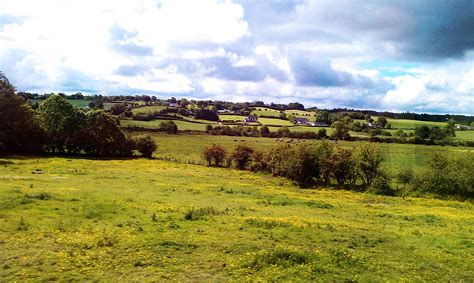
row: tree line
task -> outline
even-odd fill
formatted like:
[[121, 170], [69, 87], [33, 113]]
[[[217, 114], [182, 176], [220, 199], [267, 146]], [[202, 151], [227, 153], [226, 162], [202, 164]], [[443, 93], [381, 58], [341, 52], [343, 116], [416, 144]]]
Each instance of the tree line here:
[[120, 129], [118, 118], [101, 110], [91, 110], [87, 112], [72, 105], [65, 97], [58, 95], [50, 95], [36, 111], [28, 104], [24, 98], [15, 93], [15, 88], [1, 72], [0, 75], [0, 152], [7, 153], [33, 154], [44, 153], [51, 153], [84, 154], [98, 156], [116, 156], [125, 157], [132, 156], [134, 150], [139, 151], [142, 155], [150, 157], [152, 153], [156, 148], [156, 144], [151, 136], [143, 135], [135, 137], [129, 137]]
[[[236, 145], [231, 151], [227, 151], [223, 146], [215, 144], [204, 149], [202, 153], [203, 158], [209, 166], [219, 166], [234, 167], [241, 170], [249, 170], [255, 172], [267, 172], [273, 175], [288, 178], [300, 187], [319, 186], [333, 186], [359, 191], [366, 191], [377, 194], [393, 196], [418, 195], [429, 195], [470, 199], [474, 198], [474, 165], [471, 161], [474, 156], [471, 152], [462, 157], [452, 157], [436, 154], [427, 162], [427, 166], [416, 174], [410, 167], [404, 167], [392, 177], [383, 165], [384, 155], [379, 145], [365, 142], [359, 144], [353, 148], [347, 148], [329, 141], [323, 141], [317, 144], [300, 143], [295, 145], [285, 144], [278, 145], [266, 151], [257, 150], [243, 143]], [[402, 188], [395, 188], [393, 184], [395, 180], [400, 184], [404, 184]]]

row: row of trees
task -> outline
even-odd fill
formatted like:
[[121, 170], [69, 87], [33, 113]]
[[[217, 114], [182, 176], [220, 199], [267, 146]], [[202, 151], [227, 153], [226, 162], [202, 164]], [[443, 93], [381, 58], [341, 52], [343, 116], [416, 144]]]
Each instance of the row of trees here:
[[239, 169], [246, 169], [254, 171], [264, 171], [269, 172], [276, 176], [286, 177], [301, 186], [306, 186], [316, 184], [328, 185], [335, 184], [342, 186], [361, 187], [369, 188], [376, 183], [376, 189], [381, 191], [385, 194], [391, 194], [390, 183], [390, 178], [381, 166], [383, 155], [378, 144], [362, 143], [354, 148], [345, 148], [334, 144], [328, 141], [324, 141], [315, 145], [309, 145], [305, 143], [294, 145], [285, 144], [276, 146], [265, 152], [256, 150], [244, 144], [237, 144], [232, 151], [228, 152], [221, 145], [213, 145], [203, 150], [203, 157], [209, 165], [220, 166], [234, 166]]
[[4, 75], [0, 73], [0, 151], [8, 153], [39, 153], [43, 152], [77, 154], [84, 154], [102, 156], [131, 156], [134, 149], [146, 156], [151, 156], [150, 149], [150, 140], [154, 142], [152, 138], [147, 136], [139, 136], [135, 138], [128, 137], [119, 127], [119, 120], [112, 115], [100, 110], [85, 111], [75, 107], [64, 97], [59, 95], [52, 95], [48, 97], [36, 112], [27, 104], [24, 98], [15, 94], [15, 89]]
[[474, 199], [474, 173], [473, 153], [469, 153], [456, 157], [435, 153], [427, 162], [426, 166], [416, 173], [409, 167], [404, 167], [394, 176], [396, 181], [404, 186], [402, 188], [394, 189], [392, 178], [382, 166], [384, 157], [378, 144], [362, 143], [354, 148], [347, 148], [339, 146], [327, 141], [324, 141], [316, 145], [310, 145], [303, 143], [292, 145], [285, 144], [274, 147], [267, 151], [256, 150], [244, 144], [238, 144], [229, 152], [223, 147], [219, 145], [213, 145], [203, 150], [203, 157], [210, 166], [221, 166], [234, 167], [242, 170], [261, 171], [288, 178], [300, 186], [319, 185], [336, 185], [358, 190], [365, 189], [376, 194], [391, 195], [427, 195], [465, 199]]

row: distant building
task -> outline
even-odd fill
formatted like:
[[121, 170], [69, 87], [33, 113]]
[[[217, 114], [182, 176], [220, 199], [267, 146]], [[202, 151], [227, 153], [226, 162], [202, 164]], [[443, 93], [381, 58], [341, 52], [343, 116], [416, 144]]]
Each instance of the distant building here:
[[323, 122], [314, 122], [316, 123], [311, 123], [315, 125], [311, 125], [313, 126], [318, 127], [327, 127], [331, 126]]
[[248, 115], [250, 116], [245, 117], [245, 123], [253, 123], [258, 122], [258, 117], [253, 115]]
[[472, 127], [467, 125], [457, 124], [455, 125], [455, 129], [460, 130], [471, 130], [474, 128]]
[[177, 108], [180, 107], [180, 104], [176, 103], [169, 103], [169, 107]]
[[225, 113], [229, 114], [233, 114], [234, 112], [234, 111], [227, 109], [221, 109], [223, 110], [218, 110], [218, 113], [223, 114], [227, 114]]
[[306, 118], [294, 118], [294, 123], [298, 125], [307, 125], [309, 124], [309, 120]]

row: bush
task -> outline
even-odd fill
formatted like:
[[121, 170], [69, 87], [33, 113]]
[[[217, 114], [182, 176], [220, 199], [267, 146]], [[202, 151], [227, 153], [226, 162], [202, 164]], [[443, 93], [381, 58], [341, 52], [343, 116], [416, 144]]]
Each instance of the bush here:
[[246, 145], [242, 144], [237, 144], [234, 148], [231, 154], [230, 159], [235, 162], [237, 168], [241, 170], [245, 169], [250, 161], [252, 156], [253, 150], [252, 148]]
[[379, 145], [365, 142], [356, 147], [355, 152], [355, 157], [358, 174], [362, 181], [365, 186], [370, 186], [375, 177], [380, 174], [380, 165], [383, 160], [383, 156]]
[[159, 126], [160, 130], [161, 130], [165, 131], [169, 133], [176, 134], [178, 130], [178, 128], [176, 124], [172, 121], [162, 121]]
[[432, 158], [428, 162], [428, 167], [415, 176], [410, 184], [410, 187], [412, 191], [424, 194], [432, 194], [442, 196], [453, 196], [465, 199], [474, 198], [474, 175], [471, 173], [474, 172], [473, 154], [467, 154], [462, 157], [452, 158], [439, 154], [434, 154]]
[[204, 149], [203, 152], [203, 158], [207, 161], [209, 166], [211, 166], [213, 162], [215, 166], [221, 166], [224, 161], [225, 161], [227, 153], [225, 149], [222, 146], [214, 144], [212, 146]]
[[383, 171], [379, 171], [377, 175], [373, 180], [371, 187], [370, 186], [369, 192], [375, 194], [379, 195], [394, 196], [395, 194], [394, 190], [390, 187], [391, 180], [390, 176], [385, 172]]
[[152, 157], [153, 152], [155, 152], [157, 148], [157, 145], [155, 141], [151, 135], [145, 134], [146, 135], [141, 135], [137, 136], [133, 139], [134, 141], [135, 147], [144, 157], [148, 157], [148, 158]]

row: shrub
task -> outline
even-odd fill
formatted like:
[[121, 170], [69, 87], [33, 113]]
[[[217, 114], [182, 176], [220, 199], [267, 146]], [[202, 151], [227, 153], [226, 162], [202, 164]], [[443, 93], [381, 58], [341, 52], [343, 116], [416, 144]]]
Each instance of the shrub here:
[[356, 147], [355, 152], [355, 157], [358, 174], [362, 181], [364, 185], [369, 186], [371, 185], [373, 180], [380, 172], [380, 165], [383, 160], [383, 156], [379, 145], [365, 142]]
[[145, 134], [146, 135], [141, 135], [137, 136], [133, 139], [135, 144], [135, 148], [145, 157], [149, 157], [148, 158], [152, 157], [153, 152], [155, 152], [157, 148], [157, 145], [155, 141], [151, 135]]
[[394, 196], [395, 192], [394, 191], [390, 186], [391, 180], [390, 176], [385, 172], [383, 171], [379, 171], [377, 175], [373, 180], [372, 184], [369, 190], [371, 193], [379, 195]]
[[172, 121], [162, 121], [159, 126], [160, 130], [161, 130], [165, 131], [169, 133], [176, 134], [178, 130], [178, 128], [176, 124]]
[[221, 166], [224, 161], [226, 158], [227, 152], [222, 146], [214, 144], [213, 145], [209, 147], [204, 149], [202, 155], [203, 153], [203, 158], [207, 161], [209, 166], [211, 166], [213, 162], [215, 166]]
[[242, 144], [237, 144], [234, 148], [231, 154], [230, 159], [235, 162], [237, 168], [241, 170], [245, 169], [250, 161], [251, 159], [252, 154], [254, 150], [250, 147], [246, 145]]

